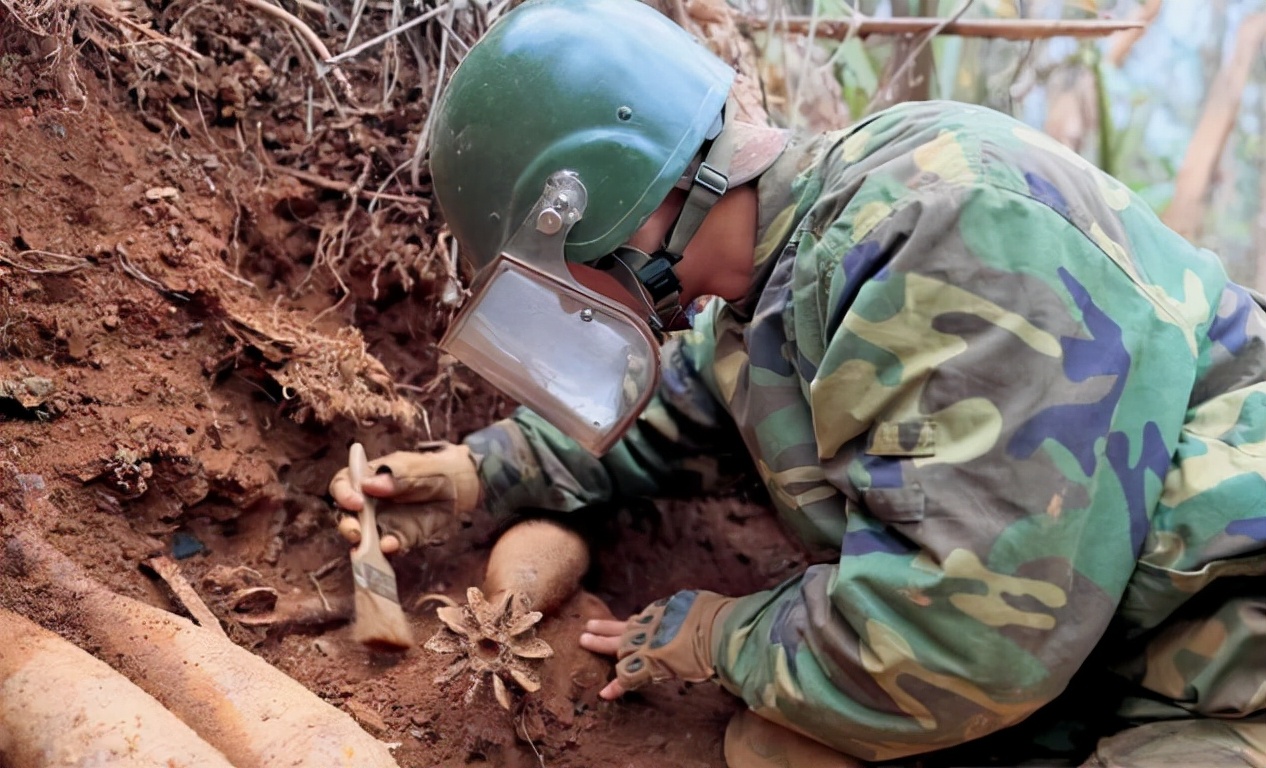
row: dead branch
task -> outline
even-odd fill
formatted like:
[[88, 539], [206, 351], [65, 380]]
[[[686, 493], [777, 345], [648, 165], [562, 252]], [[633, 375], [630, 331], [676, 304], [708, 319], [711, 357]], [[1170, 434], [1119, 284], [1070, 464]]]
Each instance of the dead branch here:
[[[1018, 40], [1033, 40], [1057, 37], [1095, 38], [1126, 30], [1139, 29], [1145, 26], [1142, 21], [1088, 20], [982, 19], [960, 19], [944, 25], [945, 19], [937, 17], [873, 18], [858, 14], [849, 20], [829, 19], [817, 19], [815, 25], [817, 38], [843, 40], [850, 36], [865, 37], [876, 35], [898, 36], [923, 34], [935, 29], [942, 35]], [[773, 29], [801, 34], [806, 33], [813, 22], [809, 17], [796, 16], [772, 21], [757, 17], [744, 17], [741, 22], [752, 30]]]
[[1119, 68], [1123, 63], [1136, 42], [1145, 34], [1147, 28], [1155, 19], [1161, 10], [1162, 0], [1149, 0], [1144, 4], [1135, 8], [1132, 14], [1133, 19], [1141, 22], [1144, 26], [1140, 28], [1125, 31], [1114, 34], [1110, 42], [1107, 58], [1112, 65]]
[[1240, 26], [1231, 57], [1213, 78], [1200, 120], [1188, 145], [1188, 150], [1177, 175], [1174, 196], [1162, 217], [1167, 225], [1189, 240], [1198, 236], [1205, 217], [1205, 203], [1215, 170], [1236, 119], [1242, 94], [1266, 36], [1266, 13], [1256, 13], [1246, 18]]
[[[333, 227], [323, 228], [320, 234], [313, 261], [308, 273], [300, 283], [301, 287], [321, 265], [327, 267], [340, 288], [340, 298], [333, 304], [319, 312], [312, 320], [313, 324], [317, 323], [324, 315], [337, 310], [351, 294], [336, 265], [342, 264], [347, 249], [352, 218], [358, 207], [349, 204], [345, 209], [341, 222]], [[362, 170], [360, 175], [349, 191], [349, 196], [354, 197], [362, 191], [372, 169], [372, 161], [368, 156], [364, 156]], [[331, 241], [337, 242], [337, 253], [331, 256]]]

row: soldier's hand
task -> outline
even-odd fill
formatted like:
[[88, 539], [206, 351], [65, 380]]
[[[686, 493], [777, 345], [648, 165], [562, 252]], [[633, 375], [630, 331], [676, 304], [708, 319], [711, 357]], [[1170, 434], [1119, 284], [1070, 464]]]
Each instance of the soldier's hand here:
[[[362, 484], [363, 494], [385, 500], [378, 506], [378, 523], [383, 533], [380, 543], [382, 551], [388, 554], [425, 544], [441, 544], [465, 522], [479, 503], [480, 486], [473, 457], [465, 445], [435, 441], [415, 451], [394, 452], [369, 462], [369, 472]], [[344, 468], [334, 475], [329, 485], [329, 492], [338, 506], [349, 512], [358, 512], [364, 505], [364, 496], [353, 489], [348, 469]], [[360, 542], [360, 525], [356, 516], [346, 515], [339, 521], [338, 530], [352, 545]]]
[[711, 679], [715, 674], [711, 645], [714, 629], [732, 609], [735, 599], [706, 591], [687, 590], [658, 601], [627, 621], [590, 620], [579, 644], [588, 650], [617, 657], [616, 676], [599, 694], [601, 698], [611, 700], [649, 683], [675, 679], [691, 682], [701, 682]]

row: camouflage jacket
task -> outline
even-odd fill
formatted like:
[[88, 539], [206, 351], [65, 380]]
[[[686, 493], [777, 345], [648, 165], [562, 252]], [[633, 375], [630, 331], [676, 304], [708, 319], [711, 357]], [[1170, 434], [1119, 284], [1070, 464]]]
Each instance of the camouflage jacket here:
[[1266, 658], [1246, 607], [1209, 586], [1227, 576], [1263, 573], [1266, 532], [1266, 317], [1249, 292], [1229, 281], [1219, 260], [1169, 231], [1130, 190], [1045, 136], [1001, 114], [968, 105], [932, 102], [900, 105], [841, 132], [801, 140], [762, 178], [758, 290], [746, 302], [711, 301], [685, 334], [665, 346], [661, 391], [633, 431], [608, 456], [596, 461], [527, 411], [469, 437], [493, 507], [541, 506], [567, 510], [623, 496], [694, 492], [724, 481], [727, 461], [722, 449], [737, 429], [783, 521], [808, 547], [833, 555], [776, 589], [744, 597], [713, 638], [719, 681], [760, 713], [862, 758], [886, 759], [958, 744], [1018, 722], [1060, 693], [1096, 647], [1108, 642], [1117, 672], [1188, 712], [1230, 715], [1257, 709], [1266, 697]]

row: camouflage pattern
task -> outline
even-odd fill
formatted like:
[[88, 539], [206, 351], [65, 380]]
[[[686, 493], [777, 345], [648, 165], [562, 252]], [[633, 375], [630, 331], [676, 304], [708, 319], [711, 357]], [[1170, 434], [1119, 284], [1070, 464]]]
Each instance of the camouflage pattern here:
[[1195, 766], [1226, 768], [1232, 767], [1259, 768], [1263, 765], [1262, 756], [1266, 754], [1266, 717], [1255, 715], [1238, 720], [1191, 719], [1156, 722], [1130, 729], [1102, 740], [1091, 757], [1084, 765], [1088, 768], [1115, 768], [1119, 766], [1146, 766], [1150, 768], [1191, 768]]
[[1137, 686], [1140, 717], [1235, 716], [1259, 710], [1266, 699], [1266, 598], [1248, 586], [1266, 567], [1266, 315], [1250, 293], [1229, 281], [1218, 259], [1174, 235], [1129, 190], [1053, 140], [999, 113], [958, 103], [901, 104], [847, 130], [799, 142], [761, 182], [761, 283], [747, 302], [712, 301], [665, 350], [664, 378], [657, 400], [615, 451], [598, 461], [525, 411], [470, 438], [489, 498], [502, 511], [525, 505], [570, 510], [623, 496], [698, 492], [734, 479], [733, 430], [738, 431], [783, 521], [821, 560], [776, 589], [744, 597], [713, 636], [720, 683], [761, 715], [865, 760], [884, 760], [957, 745], [1017, 723], [1057, 696], [1088, 657]]

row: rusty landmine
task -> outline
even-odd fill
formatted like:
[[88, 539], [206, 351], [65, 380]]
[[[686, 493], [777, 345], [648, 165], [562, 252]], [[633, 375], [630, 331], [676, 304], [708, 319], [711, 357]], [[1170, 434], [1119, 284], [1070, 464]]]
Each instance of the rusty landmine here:
[[507, 591], [498, 596], [494, 602], [489, 602], [478, 588], [472, 587], [467, 590], [467, 604], [463, 606], [445, 606], [437, 609], [437, 617], [446, 625], [425, 643], [425, 648], [436, 653], [459, 654], [459, 658], [436, 678], [436, 684], [444, 683], [466, 672], [473, 679], [463, 699], [468, 705], [486, 677], [490, 678], [495, 697], [502, 707], [509, 710], [512, 698], [505, 682], [512, 681], [528, 694], [539, 691], [541, 684], [533, 662], [550, 657], [555, 653], [549, 644], [535, 635], [535, 625], [543, 618], [540, 612], [531, 610], [525, 597]]

